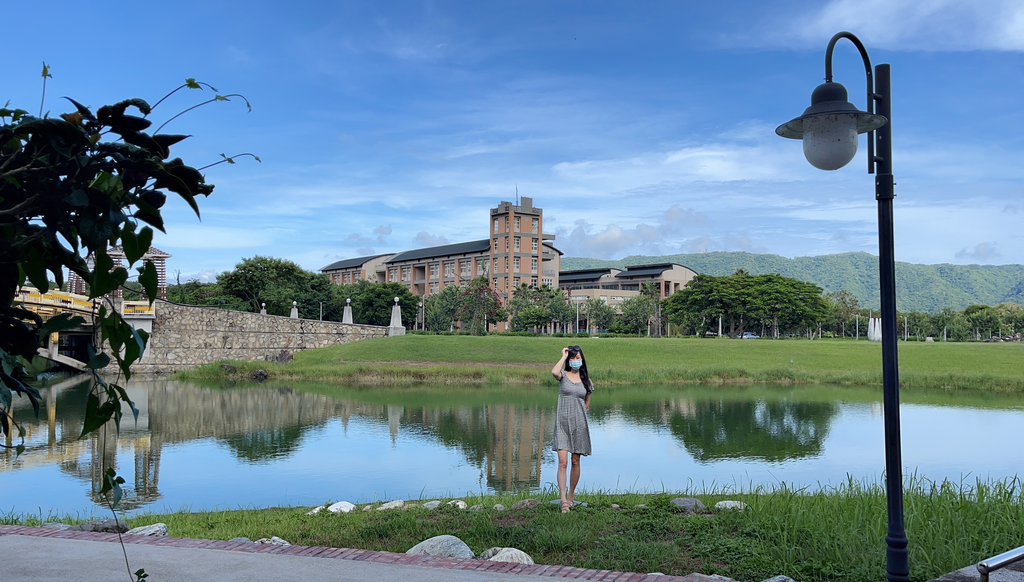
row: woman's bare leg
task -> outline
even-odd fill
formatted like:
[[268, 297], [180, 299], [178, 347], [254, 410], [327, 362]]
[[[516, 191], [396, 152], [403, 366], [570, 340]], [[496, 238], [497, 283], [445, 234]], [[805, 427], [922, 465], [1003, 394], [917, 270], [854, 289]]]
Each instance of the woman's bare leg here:
[[[556, 479], [560, 496], [560, 501], [563, 503], [567, 501], [566, 494], [566, 475], [568, 463], [568, 450], [557, 450], [558, 464]], [[578, 481], [578, 467], [576, 470]]]
[[574, 503], [574, 493], [580, 478], [580, 464], [581, 454], [572, 453], [572, 465], [570, 475], [570, 481], [567, 499], [570, 503]]

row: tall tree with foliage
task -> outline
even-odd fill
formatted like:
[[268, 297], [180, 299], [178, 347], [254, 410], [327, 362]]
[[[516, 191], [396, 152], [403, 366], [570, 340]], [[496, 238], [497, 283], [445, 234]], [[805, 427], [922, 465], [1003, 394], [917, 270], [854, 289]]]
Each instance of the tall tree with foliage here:
[[606, 329], [613, 323], [615, 316], [615, 309], [610, 306], [602, 299], [596, 297], [592, 297], [587, 299], [582, 307], [581, 312], [585, 314], [590, 328], [595, 330], [602, 329]]
[[392, 310], [395, 304], [394, 299], [398, 296], [403, 325], [408, 327], [415, 320], [419, 299], [409, 291], [407, 287], [399, 283], [391, 282], [369, 284], [355, 302], [361, 319], [359, 323], [381, 326], [388, 326], [391, 320]]
[[462, 293], [457, 285], [447, 285], [440, 292], [429, 295], [424, 301], [425, 323], [427, 329], [436, 332], [454, 331], [454, 324], [462, 307]]
[[[469, 282], [465, 289], [460, 293], [460, 307], [457, 313], [456, 317], [466, 325], [471, 335], [485, 335], [487, 331], [487, 323], [506, 319], [507, 315], [496, 293], [491, 287], [486, 277], [479, 277]], [[456, 288], [453, 284], [451, 287]]]
[[622, 324], [629, 333], [643, 333], [646, 329], [652, 317], [654, 317], [656, 308], [656, 300], [648, 294], [641, 294], [628, 298], [621, 302], [620, 306]]

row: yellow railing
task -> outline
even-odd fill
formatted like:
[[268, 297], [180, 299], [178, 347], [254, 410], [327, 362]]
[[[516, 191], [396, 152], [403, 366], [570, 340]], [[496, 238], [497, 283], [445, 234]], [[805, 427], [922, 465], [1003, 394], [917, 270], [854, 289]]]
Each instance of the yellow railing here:
[[97, 308], [93, 301], [86, 296], [59, 291], [51, 291], [44, 294], [32, 287], [23, 287], [18, 290], [16, 301], [22, 302], [28, 305], [50, 306], [65, 310], [95, 313]]
[[124, 302], [123, 307], [123, 315], [127, 316], [130, 315], [139, 315], [154, 316], [154, 307], [147, 302], [143, 301], [144, 302]]

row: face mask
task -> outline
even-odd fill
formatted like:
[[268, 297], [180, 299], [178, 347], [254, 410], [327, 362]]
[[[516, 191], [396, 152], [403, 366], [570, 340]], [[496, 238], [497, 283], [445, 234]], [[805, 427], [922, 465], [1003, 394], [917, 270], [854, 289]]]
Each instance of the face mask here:
[[570, 367], [574, 370], [578, 370], [581, 368], [582, 364], [582, 360], [570, 360], [569, 363]]

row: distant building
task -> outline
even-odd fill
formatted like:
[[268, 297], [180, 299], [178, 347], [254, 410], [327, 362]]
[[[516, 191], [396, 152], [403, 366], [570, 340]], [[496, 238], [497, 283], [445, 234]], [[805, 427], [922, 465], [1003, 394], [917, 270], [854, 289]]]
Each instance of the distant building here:
[[410, 250], [395, 254], [382, 254], [342, 260], [320, 269], [336, 284], [350, 284], [360, 280], [401, 283], [417, 296], [428, 296], [439, 292], [449, 285], [465, 286], [471, 279], [485, 276], [501, 298], [507, 299], [512, 290], [520, 284], [558, 286], [561, 252], [550, 243], [556, 236], [543, 233], [543, 210], [532, 206], [532, 198], [524, 197], [518, 205], [505, 201], [490, 210], [489, 239]]
[[624, 269], [606, 268], [563, 271], [559, 273], [559, 287], [565, 290], [571, 302], [584, 301], [591, 298], [599, 298], [609, 305], [616, 308], [625, 299], [638, 295], [644, 284], [653, 283], [659, 291], [660, 298], [664, 299], [681, 289], [698, 274], [691, 269], [675, 262], [643, 265], [631, 265]]

